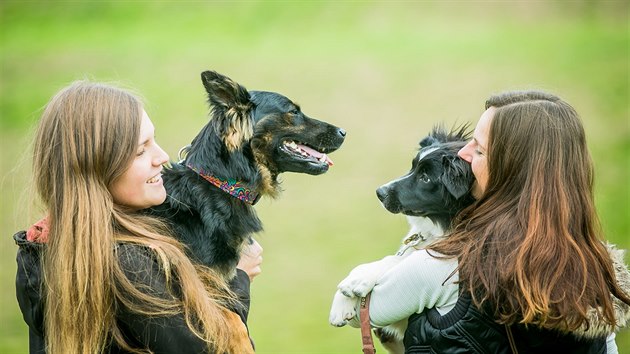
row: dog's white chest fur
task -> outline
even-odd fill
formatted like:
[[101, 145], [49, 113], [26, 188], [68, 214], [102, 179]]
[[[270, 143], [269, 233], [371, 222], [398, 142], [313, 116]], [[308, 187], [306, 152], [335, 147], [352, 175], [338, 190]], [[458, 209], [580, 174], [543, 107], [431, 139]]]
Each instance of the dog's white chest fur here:
[[410, 229], [406, 237], [416, 234], [422, 235], [425, 240], [428, 241], [434, 240], [437, 237], [444, 236], [444, 231], [439, 225], [434, 223], [427, 217], [406, 216], [408, 222], [410, 226]]

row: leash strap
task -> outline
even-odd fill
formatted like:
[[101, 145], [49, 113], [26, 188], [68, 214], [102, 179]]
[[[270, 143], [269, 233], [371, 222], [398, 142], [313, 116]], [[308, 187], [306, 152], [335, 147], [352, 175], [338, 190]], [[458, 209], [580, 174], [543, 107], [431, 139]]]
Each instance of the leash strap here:
[[376, 350], [374, 345], [369, 317], [369, 308], [371, 293], [368, 293], [366, 296], [361, 298], [359, 316], [360, 314], [360, 320], [362, 340], [362, 350], [364, 354], [375, 354]]

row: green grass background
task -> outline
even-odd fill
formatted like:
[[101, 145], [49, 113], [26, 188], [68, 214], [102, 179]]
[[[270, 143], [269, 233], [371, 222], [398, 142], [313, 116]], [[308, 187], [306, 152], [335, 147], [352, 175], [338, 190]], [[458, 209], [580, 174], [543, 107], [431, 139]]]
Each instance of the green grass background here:
[[[259, 353], [361, 353], [358, 329], [331, 327], [326, 321], [335, 286], [353, 266], [392, 253], [406, 230], [404, 217], [389, 214], [378, 204], [374, 189], [407, 171], [418, 141], [436, 123], [476, 122], [488, 95], [508, 89], [540, 88], [562, 95], [582, 113], [596, 169], [596, 202], [607, 237], [624, 248], [629, 248], [629, 166], [630, 160], [628, 6], [626, 1], [443, 1], [273, 1], [179, 1], [88, 2], [72, 1], [4, 1], [0, 3], [0, 322], [0, 353], [26, 353], [28, 335], [14, 296], [15, 252], [12, 233], [33, 223], [40, 214], [31, 207], [29, 186], [32, 128], [49, 98], [67, 83], [83, 77], [112, 82], [134, 88], [144, 96], [160, 142], [172, 159], [206, 121], [207, 108], [199, 73], [210, 68], [228, 75], [248, 88], [282, 92], [301, 104], [305, 113], [338, 125], [349, 131], [343, 149], [331, 155], [336, 165], [324, 176], [283, 175], [284, 194], [278, 200], [264, 200], [256, 206], [266, 228], [258, 238], [265, 249], [262, 275], [253, 282], [250, 325]], [[630, 352], [630, 334], [625, 330], [617, 337], [621, 353]]]

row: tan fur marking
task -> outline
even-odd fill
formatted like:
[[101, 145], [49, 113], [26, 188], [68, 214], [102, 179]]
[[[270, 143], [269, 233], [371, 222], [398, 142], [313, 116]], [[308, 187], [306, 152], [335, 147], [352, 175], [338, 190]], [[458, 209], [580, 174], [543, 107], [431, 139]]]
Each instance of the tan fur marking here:
[[226, 118], [231, 122], [224, 138], [224, 142], [230, 152], [234, 151], [240, 148], [244, 142], [252, 138], [253, 134], [253, 124], [247, 115], [242, 115], [244, 107], [238, 107], [238, 109], [233, 107], [226, 112]]
[[225, 310], [227, 326], [235, 330], [233, 331], [234, 338], [232, 342], [232, 346], [228, 349], [229, 353], [236, 354], [253, 354], [254, 352], [251, 342], [248, 335], [247, 330], [240, 317], [236, 313]]
[[[272, 175], [270, 171], [264, 164], [260, 163], [260, 160], [257, 156], [258, 168], [261, 174], [262, 179], [262, 183], [259, 192], [265, 195], [273, 198], [277, 198], [280, 195], [278, 185], [274, 180]], [[258, 157], [261, 154], [256, 154]]]
[[264, 152], [266, 147], [270, 145], [272, 140], [271, 133], [267, 133], [263, 136], [259, 137], [254, 141], [253, 150], [255, 160], [262, 179], [258, 191], [262, 195], [269, 196], [276, 199], [280, 193], [279, 185], [275, 178], [267, 166], [269, 165], [269, 161], [268, 157]]
[[267, 166], [267, 158], [264, 154], [259, 151], [254, 151], [254, 156], [259, 171], [261, 175], [261, 184], [259, 187], [258, 192], [262, 195], [268, 196], [276, 199], [279, 195], [279, 191], [278, 184], [275, 180], [271, 172]]

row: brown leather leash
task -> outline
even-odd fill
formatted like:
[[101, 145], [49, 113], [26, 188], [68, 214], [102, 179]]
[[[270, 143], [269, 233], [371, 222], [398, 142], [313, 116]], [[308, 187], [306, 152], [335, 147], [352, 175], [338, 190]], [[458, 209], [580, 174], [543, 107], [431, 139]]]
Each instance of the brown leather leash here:
[[362, 339], [362, 350], [364, 354], [375, 354], [376, 352], [372, 336], [372, 332], [369, 317], [369, 308], [371, 292], [366, 295], [366, 296], [361, 298], [360, 305], [360, 309], [359, 313]]
[[[375, 354], [376, 352], [372, 335], [372, 331], [369, 318], [369, 309], [371, 292], [366, 295], [367, 296], [361, 298], [359, 315], [362, 339], [362, 350], [364, 354]], [[395, 254], [398, 256], [402, 256], [410, 247], [415, 247], [420, 243], [426, 241], [427, 237], [419, 233], [415, 233], [406, 237], [400, 250]]]

